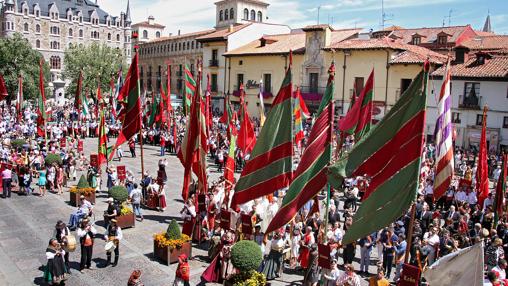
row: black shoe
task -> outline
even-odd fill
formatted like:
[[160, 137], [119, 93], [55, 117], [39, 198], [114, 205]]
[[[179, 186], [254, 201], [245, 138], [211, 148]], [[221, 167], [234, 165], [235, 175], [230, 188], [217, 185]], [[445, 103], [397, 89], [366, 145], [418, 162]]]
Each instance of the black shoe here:
[[113, 263], [112, 266], [112, 267], [116, 267], [117, 265], [117, 263]]

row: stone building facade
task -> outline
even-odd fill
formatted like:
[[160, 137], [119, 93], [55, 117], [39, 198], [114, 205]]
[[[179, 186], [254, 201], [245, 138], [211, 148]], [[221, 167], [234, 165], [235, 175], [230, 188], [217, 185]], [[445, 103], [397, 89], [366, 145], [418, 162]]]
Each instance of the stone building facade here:
[[68, 83], [62, 77], [61, 73], [64, 66], [64, 50], [72, 45], [86, 45], [94, 42], [101, 43], [121, 50], [126, 59], [127, 63], [130, 63], [132, 56], [130, 7], [128, 2], [126, 11], [117, 16], [113, 16], [102, 10], [96, 3], [89, 0], [5, 0], [0, 13], [0, 20], [1, 26], [0, 37], [11, 37], [17, 32], [29, 41], [33, 48], [41, 52], [50, 67], [51, 75], [51, 81], [48, 85], [52, 89], [56, 102], [62, 104], [65, 99], [65, 87]]

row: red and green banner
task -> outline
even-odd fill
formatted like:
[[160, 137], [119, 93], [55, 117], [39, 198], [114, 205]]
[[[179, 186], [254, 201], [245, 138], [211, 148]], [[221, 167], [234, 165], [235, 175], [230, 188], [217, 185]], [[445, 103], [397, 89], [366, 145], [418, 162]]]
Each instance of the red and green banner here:
[[345, 177], [366, 176], [369, 180], [369, 185], [363, 202], [353, 218], [353, 224], [346, 233], [342, 244], [348, 244], [388, 225], [397, 219], [409, 208], [416, 198], [420, 168], [421, 156], [423, 149], [425, 130], [427, 87], [429, 65], [427, 62], [424, 69], [413, 81], [408, 89], [380, 122], [348, 152], [329, 168], [328, 180], [334, 187], [340, 187]]
[[46, 137], [45, 128], [46, 115], [45, 104], [46, 100], [45, 93], [44, 79], [43, 70], [43, 63], [44, 59], [40, 59], [39, 81], [39, 95], [38, 99], [37, 118], [37, 135], [42, 137]]
[[493, 205], [495, 209], [494, 208], [495, 215], [495, 219], [496, 223], [498, 221], [500, 217], [502, 217], [504, 212], [503, 208], [504, 202], [504, 196], [506, 192], [506, 186], [507, 164], [507, 160], [508, 156], [507, 154], [503, 154], [503, 160], [501, 172], [499, 176], [498, 181], [496, 187], [496, 191], [495, 200]]
[[292, 157], [293, 151], [292, 124], [292, 85], [291, 60], [280, 89], [275, 99], [273, 100], [272, 107], [258, 137], [257, 142], [251, 154], [251, 158], [246, 164], [243, 170], [240, 178], [235, 187], [235, 193], [232, 200], [232, 206], [234, 209], [238, 205], [263, 196], [271, 194], [278, 190], [289, 186], [292, 175]]
[[371, 124], [373, 108], [373, 98], [374, 76], [374, 71], [373, 69], [367, 81], [365, 86], [359, 96], [355, 100], [355, 102], [352, 102], [352, 106], [344, 118], [339, 121], [339, 130], [344, 133], [348, 135], [355, 135], [355, 140], [357, 141], [363, 137], [371, 128]]
[[224, 109], [222, 117], [219, 120], [220, 123], [227, 124], [230, 122], [233, 112], [231, 108], [230, 98], [231, 97], [227, 94], [224, 99], [224, 105], [223, 109]]
[[114, 149], [126, 142], [134, 136], [138, 134], [142, 127], [142, 115], [140, 97], [139, 77], [138, 60], [138, 53], [136, 52], [130, 67], [124, 84], [120, 92], [123, 95], [118, 97], [124, 99], [122, 113], [125, 115], [122, 124], [122, 128], [115, 144]]
[[110, 154], [112, 153], [112, 147], [108, 148], [107, 143], [107, 135], [105, 125], [105, 119], [104, 112], [101, 108], [100, 115], [98, 141], [98, 165], [99, 167], [106, 163]]
[[[205, 194], [208, 190], [206, 167], [206, 150], [207, 146], [206, 125], [204, 106], [199, 89], [194, 94], [193, 103], [191, 107], [185, 135], [179, 152], [178, 157], [184, 167], [184, 179], [182, 191], [182, 197], [185, 202], [188, 198], [189, 192], [189, 187], [191, 182], [192, 172], [198, 177], [198, 193]], [[200, 73], [199, 71], [198, 80], [198, 84], [200, 81]]]
[[197, 86], [196, 82], [188, 66], [189, 65], [185, 65], [184, 74], [185, 81], [184, 96], [184, 103], [185, 107], [184, 109], [186, 113], [190, 110], [191, 102], [192, 104], [192, 99], [196, 92]]
[[485, 106], [483, 111], [482, 124], [482, 128], [480, 141], [480, 145], [478, 159], [478, 164], [476, 176], [477, 186], [478, 205], [482, 208], [484, 201], [488, 196], [489, 192], [488, 164], [487, 143], [486, 129], [487, 119], [487, 107]]
[[225, 185], [224, 189], [225, 193], [224, 204], [229, 207], [229, 203], [230, 193], [234, 186], [235, 156], [236, 144], [238, 133], [236, 126], [236, 122], [237, 118], [236, 111], [233, 115], [228, 127], [229, 141], [230, 142], [228, 154], [226, 161], [224, 173]]
[[[271, 221], [265, 233], [269, 233], [282, 227], [291, 220], [304, 205], [321, 191], [327, 182], [327, 167], [331, 159], [332, 149], [332, 139], [334, 110], [332, 102], [332, 98], [334, 93], [334, 82], [335, 68], [333, 62], [329, 70], [329, 77], [326, 90], [321, 105], [322, 107], [321, 112], [316, 114], [315, 121], [310, 134], [307, 147], [302, 156], [292, 182], [284, 198], [281, 206], [277, 213]], [[319, 204], [316, 199], [314, 206], [318, 207]]]
[[152, 100], [150, 110], [150, 116], [148, 122], [148, 127], [152, 127], [153, 126], [155, 122], [159, 122], [157, 119], [161, 120], [160, 119], [160, 108], [161, 100], [160, 96], [155, 94], [155, 93], [156, 92], [152, 93]]

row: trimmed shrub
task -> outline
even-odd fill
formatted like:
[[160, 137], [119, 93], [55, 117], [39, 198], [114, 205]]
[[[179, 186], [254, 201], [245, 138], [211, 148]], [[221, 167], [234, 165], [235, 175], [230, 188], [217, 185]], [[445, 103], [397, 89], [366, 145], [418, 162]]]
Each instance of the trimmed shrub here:
[[27, 142], [25, 140], [21, 139], [15, 139], [11, 141], [11, 146], [16, 150], [17, 150], [23, 147], [23, 145], [27, 144]]
[[82, 174], [77, 185], [77, 189], [91, 188], [90, 187], [90, 186], [85, 176], [83, 175]]
[[47, 165], [54, 165], [52, 164], [57, 163], [59, 165], [63, 164], [62, 163], [62, 158], [57, 154], [48, 154], [45, 159], [46, 166]]
[[238, 242], [232, 247], [231, 252], [231, 261], [234, 267], [243, 272], [248, 272], [253, 270], [257, 270], [262, 263], [263, 257], [260, 247], [253, 241], [247, 240], [243, 240]]
[[123, 186], [114, 186], [110, 189], [109, 194], [113, 199], [122, 203], [126, 201], [128, 198], [128, 193], [127, 189]]
[[177, 240], [181, 238], [182, 236], [179, 226], [175, 219], [173, 219], [169, 224], [166, 233], [166, 237], [170, 240]]

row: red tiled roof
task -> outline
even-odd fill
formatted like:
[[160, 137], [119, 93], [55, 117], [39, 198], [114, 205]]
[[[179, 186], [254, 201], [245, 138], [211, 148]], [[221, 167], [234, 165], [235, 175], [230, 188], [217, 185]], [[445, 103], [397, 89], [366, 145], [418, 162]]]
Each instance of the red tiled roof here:
[[227, 37], [231, 34], [236, 32], [246, 27], [251, 25], [253, 23], [245, 23], [247, 24], [234, 25], [230, 31], [230, 27], [224, 28], [216, 31], [207, 35], [203, 36], [197, 38], [198, 41], [202, 41], [220, 39], [227, 39]]
[[132, 25], [133, 27], [138, 26], [152, 27], [161, 28], [165, 28], [165, 26], [161, 24], [155, 23], [151, 24], [150, 25], [148, 21], [143, 21]]
[[465, 47], [471, 50], [477, 51], [480, 50], [486, 51], [499, 50], [508, 49], [508, 35], [491, 35], [489, 36], [482, 36], [473, 38], [463, 42], [459, 47]]
[[389, 34], [401, 38], [404, 43], [411, 43], [413, 34], [417, 34], [422, 36], [422, 44], [433, 43], [437, 41], [437, 35], [441, 32], [451, 35], [446, 42], [451, 43], [455, 43], [462, 33], [466, 31], [471, 26], [452, 26], [448, 27], [436, 27], [408, 29], [399, 29], [392, 32]]
[[430, 62], [441, 64], [445, 61], [447, 57], [423, 47], [406, 44], [398, 40], [391, 39], [384, 37], [386, 38], [360, 39], [354, 39], [333, 43], [327, 49], [348, 50], [362, 50], [385, 49], [399, 50], [401, 53], [395, 56], [390, 62], [392, 64], [402, 64], [423, 63], [428, 58]]
[[[472, 57], [466, 62], [462, 64], [451, 65], [451, 71], [452, 77], [481, 78], [501, 78], [508, 79], [508, 56], [494, 56], [490, 59], [486, 59], [485, 64], [479, 64], [476, 57]], [[436, 71], [432, 74], [438, 76], [443, 76], [446, 67], [442, 67]]]
[[492, 36], [496, 34], [492, 32], [488, 32], [477, 30], [473, 31], [475, 32], [477, 36]]

